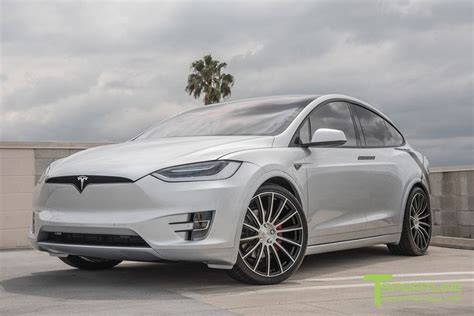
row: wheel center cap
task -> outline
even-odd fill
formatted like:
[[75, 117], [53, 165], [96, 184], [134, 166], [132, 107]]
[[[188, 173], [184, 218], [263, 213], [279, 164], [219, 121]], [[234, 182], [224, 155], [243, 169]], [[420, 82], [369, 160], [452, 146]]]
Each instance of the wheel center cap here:
[[418, 229], [420, 225], [420, 222], [418, 218], [417, 217], [415, 218], [413, 223], [415, 228]]
[[261, 240], [265, 245], [269, 245], [273, 244], [276, 240], [277, 234], [276, 235], [276, 230], [274, 225], [270, 223], [266, 223], [262, 225], [261, 226], [259, 230], [259, 235]]

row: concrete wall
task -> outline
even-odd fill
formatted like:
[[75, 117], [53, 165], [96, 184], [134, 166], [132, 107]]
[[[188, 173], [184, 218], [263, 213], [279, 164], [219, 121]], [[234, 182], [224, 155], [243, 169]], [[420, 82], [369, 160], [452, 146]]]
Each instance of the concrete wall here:
[[434, 232], [436, 235], [467, 238], [474, 238], [474, 166], [461, 166], [457, 167], [434, 168], [430, 171], [431, 193], [431, 207], [433, 211], [435, 228]]
[[[27, 236], [31, 219], [31, 204], [33, 188], [43, 172], [50, 163], [57, 159], [62, 158], [81, 150], [101, 145], [105, 143], [77, 143], [59, 142], [37, 143], [15, 142], [0, 142], [0, 249], [29, 247]], [[430, 176], [432, 185], [432, 194], [431, 205], [434, 212], [434, 235], [473, 238], [474, 232], [474, 165], [466, 167], [442, 168], [433, 169]]]
[[32, 191], [35, 183], [34, 150], [28, 149], [0, 149], [0, 248], [13, 248], [27, 245], [27, 241], [26, 236], [30, 222], [31, 214], [31, 203]]
[[32, 208], [32, 196], [33, 188], [48, 165], [55, 160], [68, 156], [78, 151], [103, 144], [93, 143], [80, 143], [58, 142], [39, 143], [21, 142], [0, 142], [0, 249], [21, 248], [30, 246], [27, 237], [30, 225]]

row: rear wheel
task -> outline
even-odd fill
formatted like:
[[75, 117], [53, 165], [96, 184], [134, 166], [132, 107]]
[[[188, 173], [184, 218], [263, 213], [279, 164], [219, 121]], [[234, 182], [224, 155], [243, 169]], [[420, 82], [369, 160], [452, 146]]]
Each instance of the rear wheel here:
[[102, 259], [70, 255], [66, 257], [59, 257], [60, 260], [69, 265], [76, 268], [87, 270], [99, 270], [111, 268], [119, 264], [122, 261], [114, 260]]
[[307, 226], [305, 217], [301, 206], [297, 199], [288, 190], [276, 185], [264, 185], [255, 194], [247, 208], [240, 239], [238, 259], [232, 270], [229, 271], [230, 276], [239, 281], [254, 284], [273, 284], [281, 282], [289, 277], [300, 266], [305, 253], [307, 242]]
[[396, 255], [419, 256], [425, 254], [429, 246], [432, 230], [432, 220], [428, 194], [427, 195], [421, 188], [415, 187], [410, 194], [406, 206], [402, 232], [400, 241], [398, 245], [389, 244], [388, 247], [391, 252]]

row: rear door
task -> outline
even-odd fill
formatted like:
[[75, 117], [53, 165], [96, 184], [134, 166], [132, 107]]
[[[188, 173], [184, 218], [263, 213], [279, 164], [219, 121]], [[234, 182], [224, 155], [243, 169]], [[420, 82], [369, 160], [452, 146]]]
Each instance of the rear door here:
[[406, 154], [395, 148], [404, 144], [404, 140], [400, 133], [387, 121], [376, 113], [367, 108], [355, 104], [351, 104], [352, 109], [359, 132], [361, 136], [363, 149], [358, 158], [359, 160], [363, 159], [364, 163], [368, 168], [369, 172], [365, 174], [365, 180], [367, 203], [366, 202], [367, 226], [367, 231], [371, 236], [395, 233], [400, 229], [398, 225], [400, 218], [404, 189], [404, 181], [402, 177], [405, 172], [401, 168], [407, 158]]

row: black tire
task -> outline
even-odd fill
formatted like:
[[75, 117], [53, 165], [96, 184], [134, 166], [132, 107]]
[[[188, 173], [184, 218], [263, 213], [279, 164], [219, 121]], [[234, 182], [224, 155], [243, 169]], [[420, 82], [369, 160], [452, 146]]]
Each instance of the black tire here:
[[73, 267], [85, 270], [99, 270], [108, 269], [117, 265], [122, 262], [117, 260], [112, 260], [92, 258], [77, 256], [70, 255], [66, 257], [59, 257], [60, 260], [69, 265]]
[[[295, 196], [283, 187], [277, 185], [269, 184], [259, 188], [252, 199], [246, 212], [244, 223], [255, 219], [254, 225], [260, 219], [261, 231], [255, 235], [247, 237], [249, 232], [257, 233], [253, 230], [248, 230], [248, 225], [243, 227], [239, 247], [239, 252], [236, 264], [228, 273], [232, 278], [242, 282], [258, 285], [267, 285], [279, 283], [287, 279], [298, 269], [302, 262], [305, 254], [307, 243], [307, 222], [301, 205]], [[257, 247], [254, 251], [248, 250], [246, 255], [242, 255], [243, 247], [252, 248]], [[255, 260], [255, 268], [251, 269], [247, 260]], [[256, 245], [243, 240], [254, 237]], [[257, 209], [251, 210], [252, 203], [258, 203]], [[258, 270], [263, 264], [267, 274]], [[261, 202], [255, 202], [258, 197], [262, 197]], [[256, 213], [256, 217], [251, 216], [250, 211]], [[258, 205], [264, 210], [261, 214]], [[284, 241], [282, 238], [295, 242]], [[265, 207], [263, 201], [268, 202]], [[265, 208], [269, 209], [265, 215]]]
[[[432, 220], [429, 197], [424, 190], [416, 186], [409, 195], [405, 209], [401, 238], [399, 244], [387, 244], [388, 248], [392, 254], [408, 256], [420, 256], [425, 254], [429, 246], [432, 230]], [[422, 197], [425, 203], [425, 211], [419, 211], [421, 212], [420, 216], [416, 215], [416, 219], [412, 217], [413, 211], [412, 207], [415, 202], [414, 199], [418, 199]]]

